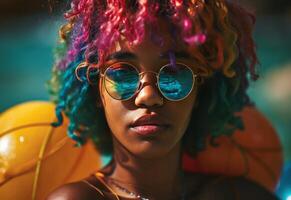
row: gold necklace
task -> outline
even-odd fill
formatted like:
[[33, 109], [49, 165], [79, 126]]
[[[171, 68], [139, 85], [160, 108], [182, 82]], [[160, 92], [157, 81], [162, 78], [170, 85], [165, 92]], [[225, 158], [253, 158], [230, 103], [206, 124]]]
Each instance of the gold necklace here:
[[114, 186], [123, 192], [124, 192], [128, 194], [133, 197], [143, 200], [151, 200], [148, 198], [144, 197], [139, 194], [133, 193], [135, 192], [130, 191], [127, 189], [123, 187], [118, 184], [112, 179], [107, 179], [107, 181], [114, 185]]
[[[144, 197], [141, 195], [128, 190], [128, 189], [125, 188], [121, 186], [117, 183], [116, 183], [114, 179], [110, 178], [105, 178], [107, 177], [103, 176], [104, 177], [104, 181], [109, 182], [113, 185], [118, 189], [123, 192], [124, 192], [133, 197], [137, 198], [141, 200], [151, 200], [148, 198]], [[183, 183], [183, 191], [181, 196], [181, 200], [186, 200], [186, 189], [184, 181], [182, 181]], [[183, 176], [182, 180], [184, 180], [184, 173], [182, 173], [182, 178]], [[113, 193], [117, 195], [115, 192]], [[111, 191], [113, 191], [112, 188]], [[109, 185], [108, 187], [110, 188]]]
[[94, 175], [96, 175], [97, 179], [103, 183], [107, 189], [113, 193], [117, 200], [120, 200], [119, 195], [118, 197], [117, 193], [114, 192], [109, 185], [107, 185], [105, 181], [105, 177], [103, 173], [99, 172], [98, 172]]

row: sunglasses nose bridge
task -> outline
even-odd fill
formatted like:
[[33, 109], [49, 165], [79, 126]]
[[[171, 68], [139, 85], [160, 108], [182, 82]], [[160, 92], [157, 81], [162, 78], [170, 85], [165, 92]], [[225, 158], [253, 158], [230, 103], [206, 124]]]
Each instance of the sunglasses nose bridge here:
[[[153, 71], [146, 71], [146, 72], [142, 72], [138, 75], [140, 75], [139, 86], [136, 92], [135, 103], [138, 107], [139, 106], [143, 105], [149, 107], [155, 106], [159, 106], [163, 105], [163, 100], [164, 102], [163, 95], [162, 96], [157, 85], [157, 80], [158, 73], [157, 73]], [[153, 76], [145, 76], [146, 73], [152, 74], [155, 75], [156, 79], [156, 80], [153, 80]], [[155, 85], [155, 86], [153, 85], [154, 83]]]
[[[153, 85], [154, 84], [157, 90], [159, 90], [158, 85], [158, 73], [154, 71], [146, 71], [139, 73], [139, 84], [138, 88], [136, 92], [139, 93], [143, 88], [144, 87], [149, 85]], [[155, 76], [155, 79], [153, 83], [153, 80], [151, 78], [147, 78], [144, 76], [148, 73], [151, 74]]]
[[147, 73], [155, 75], [156, 78], [155, 83], [157, 86], [158, 74], [159, 73], [152, 71], [147, 71], [139, 73], [139, 80], [141, 84], [141, 85], [145, 83], [145, 82], [149, 82], [151, 81], [142, 80], [145, 78], [145, 74], [147, 74]]

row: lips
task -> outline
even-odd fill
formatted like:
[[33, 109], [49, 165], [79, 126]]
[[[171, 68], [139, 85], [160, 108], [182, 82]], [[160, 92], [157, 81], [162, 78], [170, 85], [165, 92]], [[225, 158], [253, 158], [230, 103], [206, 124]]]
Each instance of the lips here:
[[148, 135], [156, 133], [162, 131], [166, 130], [169, 126], [169, 124], [164, 121], [159, 115], [155, 114], [147, 114], [138, 118], [131, 123], [130, 128], [137, 133], [141, 135]]

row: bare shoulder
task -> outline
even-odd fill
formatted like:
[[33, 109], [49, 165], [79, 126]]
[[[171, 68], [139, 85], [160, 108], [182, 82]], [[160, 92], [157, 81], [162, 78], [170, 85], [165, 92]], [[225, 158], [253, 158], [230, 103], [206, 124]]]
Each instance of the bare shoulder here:
[[252, 181], [242, 177], [230, 177], [214, 175], [204, 175], [200, 174], [198, 177], [196, 174], [196, 180], [192, 179], [194, 183], [191, 184], [193, 189], [190, 188], [190, 196], [195, 199], [208, 200], [237, 200], [235, 199], [244, 200], [255, 200], [259, 199], [270, 200], [277, 200], [278, 198], [272, 193], [266, 189], [262, 186]]
[[87, 180], [83, 181], [82, 181], [66, 184], [57, 188], [49, 194], [49, 196], [45, 199], [48, 200], [82, 200], [86, 199], [87, 200], [100, 199], [104, 199], [104, 198], [101, 191], [99, 192], [93, 187], [88, 184]]

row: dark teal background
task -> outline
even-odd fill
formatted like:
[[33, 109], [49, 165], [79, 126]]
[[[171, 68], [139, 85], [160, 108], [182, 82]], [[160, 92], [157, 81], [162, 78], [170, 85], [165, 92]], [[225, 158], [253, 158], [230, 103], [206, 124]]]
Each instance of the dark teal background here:
[[[50, 77], [51, 67], [53, 63], [53, 49], [57, 41], [57, 33], [61, 23], [57, 17], [49, 17], [42, 15], [36, 15], [34, 16], [25, 17], [20, 20], [12, 20], [9, 22], [2, 22], [0, 36], [0, 112], [14, 105], [25, 101], [36, 100], [48, 100], [49, 96], [46, 90], [45, 83]], [[272, 105], [267, 100], [267, 96], [272, 94], [272, 90], [266, 92], [265, 83], [268, 76], [273, 71], [291, 65], [291, 32], [290, 19], [278, 16], [259, 16], [257, 24], [255, 34], [259, 56], [261, 64], [259, 68], [261, 79], [255, 83], [252, 83], [250, 88], [249, 93], [259, 109], [271, 120], [281, 136], [286, 152], [285, 158], [291, 161], [291, 137], [290, 128], [291, 120], [287, 123], [279, 120], [272, 106], [276, 108], [276, 105]]]
[[52, 50], [57, 40], [57, 31], [60, 23], [51, 18], [49, 19], [45, 16], [34, 16], [24, 17], [20, 20], [12, 20], [9, 22], [2, 22], [1, 26], [0, 39], [0, 101], [0, 112], [7, 108], [20, 102], [38, 99], [44, 100], [48, 100], [48, 94], [45, 87], [45, 81], [49, 79], [53, 58]]
[[[61, 22], [59, 21], [60, 17], [45, 14], [34, 14], [30, 15], [24, 15], [20, 17], [7, 19], [3, 18], [0, 23], [0, 113], [12, 106], [22, 102], [34, 100], [48, 100], [49, 97], [44, 83], [50, 78], [50, 73], [53, 62], [53, 49], [57, 41], [57, 33]], [[286, 90], [286, 100], [276, 101], [272, 100], [275, 93], [274, 88], [271, 88], [273, 79], [270, 78], [275, 72], [279, 74], [280, 70], [291, 68], [291, 16], [275, 14], [273, 15], [259, 15], [255, 32], [255, 37], [258, 49], [258, 54], [261, 62], [260, 69], [260, 73], [261, 77], [258, 82], [251, 84], [249, 91], [250, 95], [258, 107], [272, 123], [279, 135], [283, 145], [284, 150], [285, 166], [284, 177], [278, 187], [278, 194], [282, 199], [286, 199], [291, 192], [284, 189], [285, 185], [290, 184], [291, 159], [291, 91]], [[283, 84], [281, 88], [277, 88], [276, 91], [289, 86]], [[285, 84], [291, 84], [288, 80]], [[287, 181], [286, 177], [290, 177]]]

